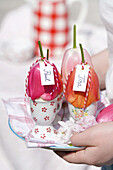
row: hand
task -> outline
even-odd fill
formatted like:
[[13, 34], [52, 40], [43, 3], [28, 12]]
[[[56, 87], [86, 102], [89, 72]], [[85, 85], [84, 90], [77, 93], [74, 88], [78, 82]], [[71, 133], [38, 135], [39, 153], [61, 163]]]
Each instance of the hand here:
[[71, 163], [77, 163], [75, 164], [81, 163], [91, 165], [100, 166], [107, 165], [111, 165], [113, 162], [113, 122], [109, 122], [105, 123], [101, 123], [94, 126], [80, 133], [76, 133], [72, 136], [71, 141], [73, 146], [84, 146], [86, 147], [82, 150], [77, 151], [73, 152], [56, 152], [57, 154], [65, 160]]
[[[101, 90], [106, 88], [105, 85], [106, 73], [108, 69], [109, 65], [109, 58], [108, 49], [106, 49], [93, 56], [92, 57], [92, 62], [94, 66], [94, 70], [95, 70], [98, 76], [99, 80], [100, 88]], [[101, 64], [102, 65], [99, 64], [100, 62]]]

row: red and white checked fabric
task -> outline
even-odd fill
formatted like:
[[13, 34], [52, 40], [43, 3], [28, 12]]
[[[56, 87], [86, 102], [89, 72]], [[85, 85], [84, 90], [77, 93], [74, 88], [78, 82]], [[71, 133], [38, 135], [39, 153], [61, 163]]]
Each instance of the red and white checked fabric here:
[[67, 6], [65, 0], [59, 0], [61, 1], [53, 0], [49, 0], [45, 1], [39, 0], [38, 2], [37, 0], [37, 5], [35, 5], [34, 14], [34, 27], [33, 25], [34, 31], [35, 50], [35, 55], [39, 55], [39, 52], [38, 41], [41, 41], [44, 51], [46, 52], [47, 48], [50, 49], [50, 57], [53, 57], [58, 55], [61, 54], [68, 44], [69, 42], [69, 30], [68, 15], [68, 11]]
[[[54, 139], [50, 140], [44, 140], [38, 139], [33, 136], [31, 132], [35, 125], [34, 121], [32, 119], [30, 112], [29, 100], [26, 100], [26, 98], [15, 98], [13, 99], [3, 100], [3, 102], [5, 105], [6, 110], [9, 118], [11, 127], [16, 134], [24, 138], [25, 138], [26, 143], [27, 147], [42, 147], [57, 146], [63, 146], [65, 145], [60, 143], [60, 144], [55, 142]], [[104, 93], [101, 93], [101, 99], [98, 103], [97, 101], [98, 106], [97, 109], [97, 114], [105, 107], [109, 105], [110, 104]], [[66, 107], [66, 114], [69, 114], [67, 106]]]

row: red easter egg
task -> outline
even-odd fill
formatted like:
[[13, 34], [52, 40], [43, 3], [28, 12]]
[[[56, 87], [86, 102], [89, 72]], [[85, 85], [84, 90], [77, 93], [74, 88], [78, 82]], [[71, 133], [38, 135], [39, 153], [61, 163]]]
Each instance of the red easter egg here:
[[[31, 97], [32, 100], [34, 100], [41, 97], [44, 100], [52, 100], [63, 91], [63, 85], [62, 81], [61, 76], [58, 71], [55, 65], [53, 63], [52, 65], [54, 72], [54, 76], [55, 84], [53, 85], [43, 85], [41, 84], [40, 67], [40, 62], [41, 62], [43, 61], [39, 61], [38, 63], [36, 62], [31, 68], [29, 72], [28, 81], [27, 88], [26, 86], [26, 91], [28, 96]], [[50, 64], [48, 61], [47, 64]]]

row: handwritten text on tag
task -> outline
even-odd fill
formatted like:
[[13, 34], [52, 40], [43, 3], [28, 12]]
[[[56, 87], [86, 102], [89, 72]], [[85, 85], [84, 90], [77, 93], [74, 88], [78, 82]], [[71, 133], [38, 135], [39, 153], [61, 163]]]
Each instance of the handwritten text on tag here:
[[40, 68], [41, 80], [41, 84], [44, 85], [54, 85], [55, 84], [54, 77], [53, 67], [49, 64], [48, 63], [46, 67], [44, 63], [45, 62], [40, 62]]
[[82, 69], [82, 65], [77, 65], [75, 76], [73, 88], [73, 91], [78, 91], [85, 92], [86, 91], [86, 87], [88, 78], [89, 69], [89, 65], [84, 65], [84, 69]]

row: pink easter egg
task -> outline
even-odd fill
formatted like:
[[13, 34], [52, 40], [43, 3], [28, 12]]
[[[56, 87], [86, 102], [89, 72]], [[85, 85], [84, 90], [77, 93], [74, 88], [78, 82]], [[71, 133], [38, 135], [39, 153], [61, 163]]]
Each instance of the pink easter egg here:
[[[29, 97], [31, 97], [32, 100], [39, 99], [37, 98], [42, 98], [42, 99], [47, 101], [52, 100], [56, 97], [61, 93], [62, 93], [63, 89], [62, 81], [61, 76], [58, 71], [55, 65], [53, 63], [52, 65], [54, 72], [54, 76], [55, 84], [53, 85], [43, 85], [41, 84], [40, 67], [40, 62], [42, 61], [40, 61], [37, 63], [38, 62], [34, 63], [34, 64], [30, 69], [28, 79], [28, 84], [26, 86], [26, 92]], [[46, 64], [50, 64], [49, 62]]]
[[[63, 81], [64, 84], [68, 75], [71, 71], [77, 64], [81, 64], [82, 60], [80, 48], [71, 48], [67, 50], [66, 50], [63, 57], [61, 70]], [[83, 49], [85, 60], [89, 65], [93, 67], [93, 66], [90, 55], [89, 54], [86, 49]]]
[[112, 104], [108, 106], [101, 111], [99, 113], [96, 119], [97, 122], [99, 123], [106, 122], [113, 121], [113, 104]]

